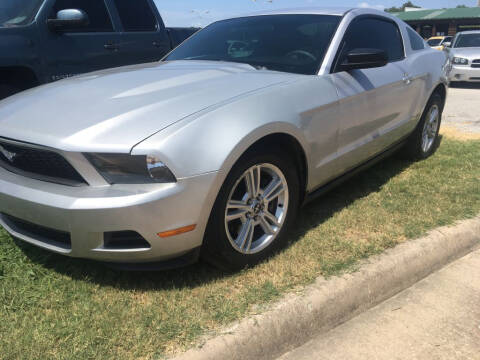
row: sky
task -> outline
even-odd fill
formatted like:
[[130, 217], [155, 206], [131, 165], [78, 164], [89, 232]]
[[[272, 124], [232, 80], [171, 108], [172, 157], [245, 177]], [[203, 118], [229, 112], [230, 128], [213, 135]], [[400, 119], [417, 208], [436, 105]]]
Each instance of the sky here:
[[[301, 7], [315, 6], [330, 7], [373, 7], [382, 9], [386, 7], [400, 6], [407, 0], [370, 0], [366, 1], [356, 0], [155, 0], [163, 19], [167, 26], [190, 26], [203, 27], [214, 21], [227, 17], [246, 14], [267, 9]], [[422, 7], [432, 9], [450, 7], [455, 7], [458, 5], [477, 6], [477, 0], [414, 0], [413, 3]]]

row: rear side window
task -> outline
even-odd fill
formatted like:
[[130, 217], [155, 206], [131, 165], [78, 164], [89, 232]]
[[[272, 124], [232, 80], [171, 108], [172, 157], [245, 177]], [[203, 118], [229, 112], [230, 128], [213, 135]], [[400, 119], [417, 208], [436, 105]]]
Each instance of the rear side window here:
[[402, 38], [398, 26], [394, 23], [390, 21], [377, 18], [360, 18], [353, 21], [348, 29], [343, 41], [340, 59], [342, 60], [346, 54], [355, 49], [363, 49], [367, 48], [384, 50], [387, 54], [390, 63], [404, 58], [404, 51]]
[[425, 45], [424, 41], [418, 33], [411, 28], [407, 26], [407, 31], [409, 38], [412, 50], [416, 51], [425, 49]]
[[104, 0], [57, 0], [53, 8], [53, 13], [50, 17], [55, 18], [58, 11], [68, 9], [76, 9], [83, 10], [88, 15], [89, 21], [89, 26], [71, 30], [68, 31], [79, 32], [113, 32], [113, 26], [106, 6]]
[[116, 6], [123, 26], [124, 30], [128, 32], [156, 31], [157, 27], [157, 24], [155, 16], [147, 0], [114, 0]]

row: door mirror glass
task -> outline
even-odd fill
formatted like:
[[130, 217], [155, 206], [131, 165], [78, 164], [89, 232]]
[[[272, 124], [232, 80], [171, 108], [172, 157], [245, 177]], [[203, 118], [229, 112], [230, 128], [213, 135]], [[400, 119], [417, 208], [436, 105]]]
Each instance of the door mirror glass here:
[[384, 50], [376, 49], [354, 49], [347, 54], [344, 59], [340, 66], [340, 71], [347, 71], [355, 69], [365, 69], [381, 67], [385, 66], [388, 62], [388, 58], [387, 54]]
[[60, 11], [59, 10], [55, 19], [50, 19], [47, 21], [49, 28], [53, 31], [59, 32], [87, 27], [89, 23], [89, 19], [87, 14], [83, 10], [75, 9], [65, 9]]

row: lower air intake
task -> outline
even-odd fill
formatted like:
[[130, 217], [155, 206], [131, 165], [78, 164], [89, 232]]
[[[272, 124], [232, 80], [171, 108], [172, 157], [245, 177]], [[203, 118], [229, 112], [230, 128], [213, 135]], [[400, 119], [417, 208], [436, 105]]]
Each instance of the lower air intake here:
[[118, 232], [108, 232], [104, 234], [104, 249], [111, 250], [121, 250], [150, 249], [151, 245], [139, 234], [133, 231], [122, 231]]

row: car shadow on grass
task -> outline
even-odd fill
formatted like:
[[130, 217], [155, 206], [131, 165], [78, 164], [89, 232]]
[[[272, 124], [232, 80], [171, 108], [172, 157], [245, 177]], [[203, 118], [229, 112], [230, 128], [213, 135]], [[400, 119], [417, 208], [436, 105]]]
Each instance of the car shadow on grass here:
[[[194, 288], [228, 277], [237, 275], [214, 268], [202, 261], [184, 268], [159, 272], [131, 272], [115, 270], [97, 262], [80, 259], [74, 259], [51, 253], [20, 241], [15, 241], [31, 261], [39, 265], [76, 280], [85, 281], [104, 286], [111, 286], [117, 289], [126, 290], [160, 290]], [[354, 202], [372, 193], [377, 192], [394, 177], [402, 172], [412, 164], [410, 161], [400, 159], [397, 155], [382, 161], [371, 168], [355, 176], [343, 184], [305, 206], [301, 209], [295, 226], [290, 235], [290, 246], [298, 241], [310, 230], [322, 224], [334, 215]]]

